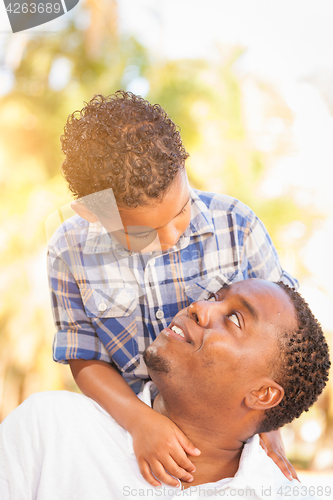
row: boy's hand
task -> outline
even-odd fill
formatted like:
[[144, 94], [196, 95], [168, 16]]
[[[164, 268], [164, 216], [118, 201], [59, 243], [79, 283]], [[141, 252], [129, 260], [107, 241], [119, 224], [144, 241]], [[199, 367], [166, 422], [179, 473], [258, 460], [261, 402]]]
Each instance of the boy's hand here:
[[149, 415], [145, 415], [143, 419], [140, 418], [131, 433], [133, 438], [133, 447], [139, 465], [140, 471], [145, 480], [153, 486], [161, 486], [161, 482], [171, 486], [178, 486], [179, 482], [174, 478], [171, 475], [183, 481], [188, 482], [193, 481], [193, 476], [189, 473], [195, 471], [195, 467], [189, 459], [186, 454], [197, 456], [201, 453], [189, 440], [179, 428], [168, 418], [152, 410]]
[[276, 431], [272, 431], [268, 433], [264, 433], [260, 434], [260, 443], [262, 447], [267, 454], [275, 463], [280, 469], [290, 482], [293, 478], [299, 480], [296, 472], [294, 468], [287, 458], [285, 452], [283, 443], [279, 429]]

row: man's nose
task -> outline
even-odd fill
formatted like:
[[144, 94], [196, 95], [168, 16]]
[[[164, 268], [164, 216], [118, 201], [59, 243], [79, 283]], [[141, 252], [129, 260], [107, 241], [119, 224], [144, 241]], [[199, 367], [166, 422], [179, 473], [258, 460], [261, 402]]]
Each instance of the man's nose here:
[[200, 301], [194, 302], [188, 307], [188, 314], [190, 318], [194, 320], [198, 324], [203, 327], [207, 327], [209, 323], [210, 317], [210, 315], [211, 303], [203, 300], [204, 301]]

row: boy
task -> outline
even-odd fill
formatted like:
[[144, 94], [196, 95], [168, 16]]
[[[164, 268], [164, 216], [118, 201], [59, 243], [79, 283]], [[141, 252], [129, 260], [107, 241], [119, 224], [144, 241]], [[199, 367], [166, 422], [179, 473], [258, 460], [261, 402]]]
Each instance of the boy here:
[[[185, 168], [186, 153], [176, 126], [160, 106], [154, 105], [128, 92], [120, 91], [109, 97], [95, 96], [79, 113], [69, 116], [62, 139], [62, 150], [66, 157], [61, 169], [76, 200], [71, 206], [78, 215], [67, 221], [58, 229], [49, 244], [49, 271], [53, 310], [57, 331], [54, 343], [54, 360], [69, 363], [74, 377], [82, 392], [96, 401], [123, 427], [131, 433], [135, 452], [141, 472], [150, 484], [157, 486], [160, 481], [173, 486], [178, 482], [165, 471], [184, 481], [191, 481], [194, 467], [186, 454], [195, 455], [200, 453], [172, 421], [150, 409], [135, 396], [148, 376], [142, 356], [143, 351], [170, 322], [177, 312], [196, 300], [207, 298], [226, 284], [253, 277], [285, 282], [294, 287], [298, 283], [281, 269], [276, 251], [263, 225], [250, 209], [238, 201], [227, 196], [196, 191], [189, 188]], [[150, 431], [148, 442], [146, 432], [148, 427]]]

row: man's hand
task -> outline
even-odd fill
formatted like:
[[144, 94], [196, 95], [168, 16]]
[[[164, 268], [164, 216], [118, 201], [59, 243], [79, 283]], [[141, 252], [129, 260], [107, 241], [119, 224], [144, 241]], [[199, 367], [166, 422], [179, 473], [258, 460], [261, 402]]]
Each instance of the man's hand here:
[[291, 481], [293, 478], [299, 480], [296, 472], [294, 468], [287, 458], [285, 452], [283, 443], [279, 429], [278, 431], [272, 431], [268, 433], [264, 433], [260, 434], [260, 443], [262, 447], [267, 454], [276, 464], [287, 478]]
[[186, 454], [197, 456], [201, 453], [190, 441], [178, 427], [168, 418], [152, 410], [143, 419], [139, 419], [132, 432], [134, 451], [139, 465], [140, 471], [145, 480], [153, 486], [161, 486], [161, 482], [171, 486], [178, 486], [179, 482], [174, 477], [186, 482], [193, 482], [193, 477], [190, 473], [195, 471], [195, 467]]

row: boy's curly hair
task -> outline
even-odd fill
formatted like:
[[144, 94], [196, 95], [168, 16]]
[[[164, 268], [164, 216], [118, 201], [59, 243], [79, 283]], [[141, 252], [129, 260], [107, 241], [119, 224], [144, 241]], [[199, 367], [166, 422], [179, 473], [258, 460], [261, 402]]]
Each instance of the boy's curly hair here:
[[109, 96], [95, 95], [84, 107], [81, 111], [77, 111], [69, 116], [61, 139], [62, 151], [66, 156], [62, 166], [62, 171], [74, 196], [79, 198], [112, 188], [115, 198], [119, 205], [131, 207], [148, 204], [151, 198], [159, 201], [180, 170], [184, 168], [185, 159], [189, 156], [182, 144], [178, 128], [159, 105], [154, 105], [130, 92], [120, 90]]
[[298, 327], [296, 331], [285, 332], [280, 347], [280, 363], [278, 363], [278, 370], [274, 377], [275, 381], [283, 387], [285, 394], [280, 404], [267, 411], [259, 427], [258, 432], [268, 432], [278, 428], [300, 416], [303, 411], [308, 411], [309, 407], [314, 403], [322, 392], [328, 380], [328, 375], [330, 366], [329, 351], [321, 326], [314, 316], [307, 303], [296, 290], [281, 282], [276, 283], [287, 293], [295, 308]]

